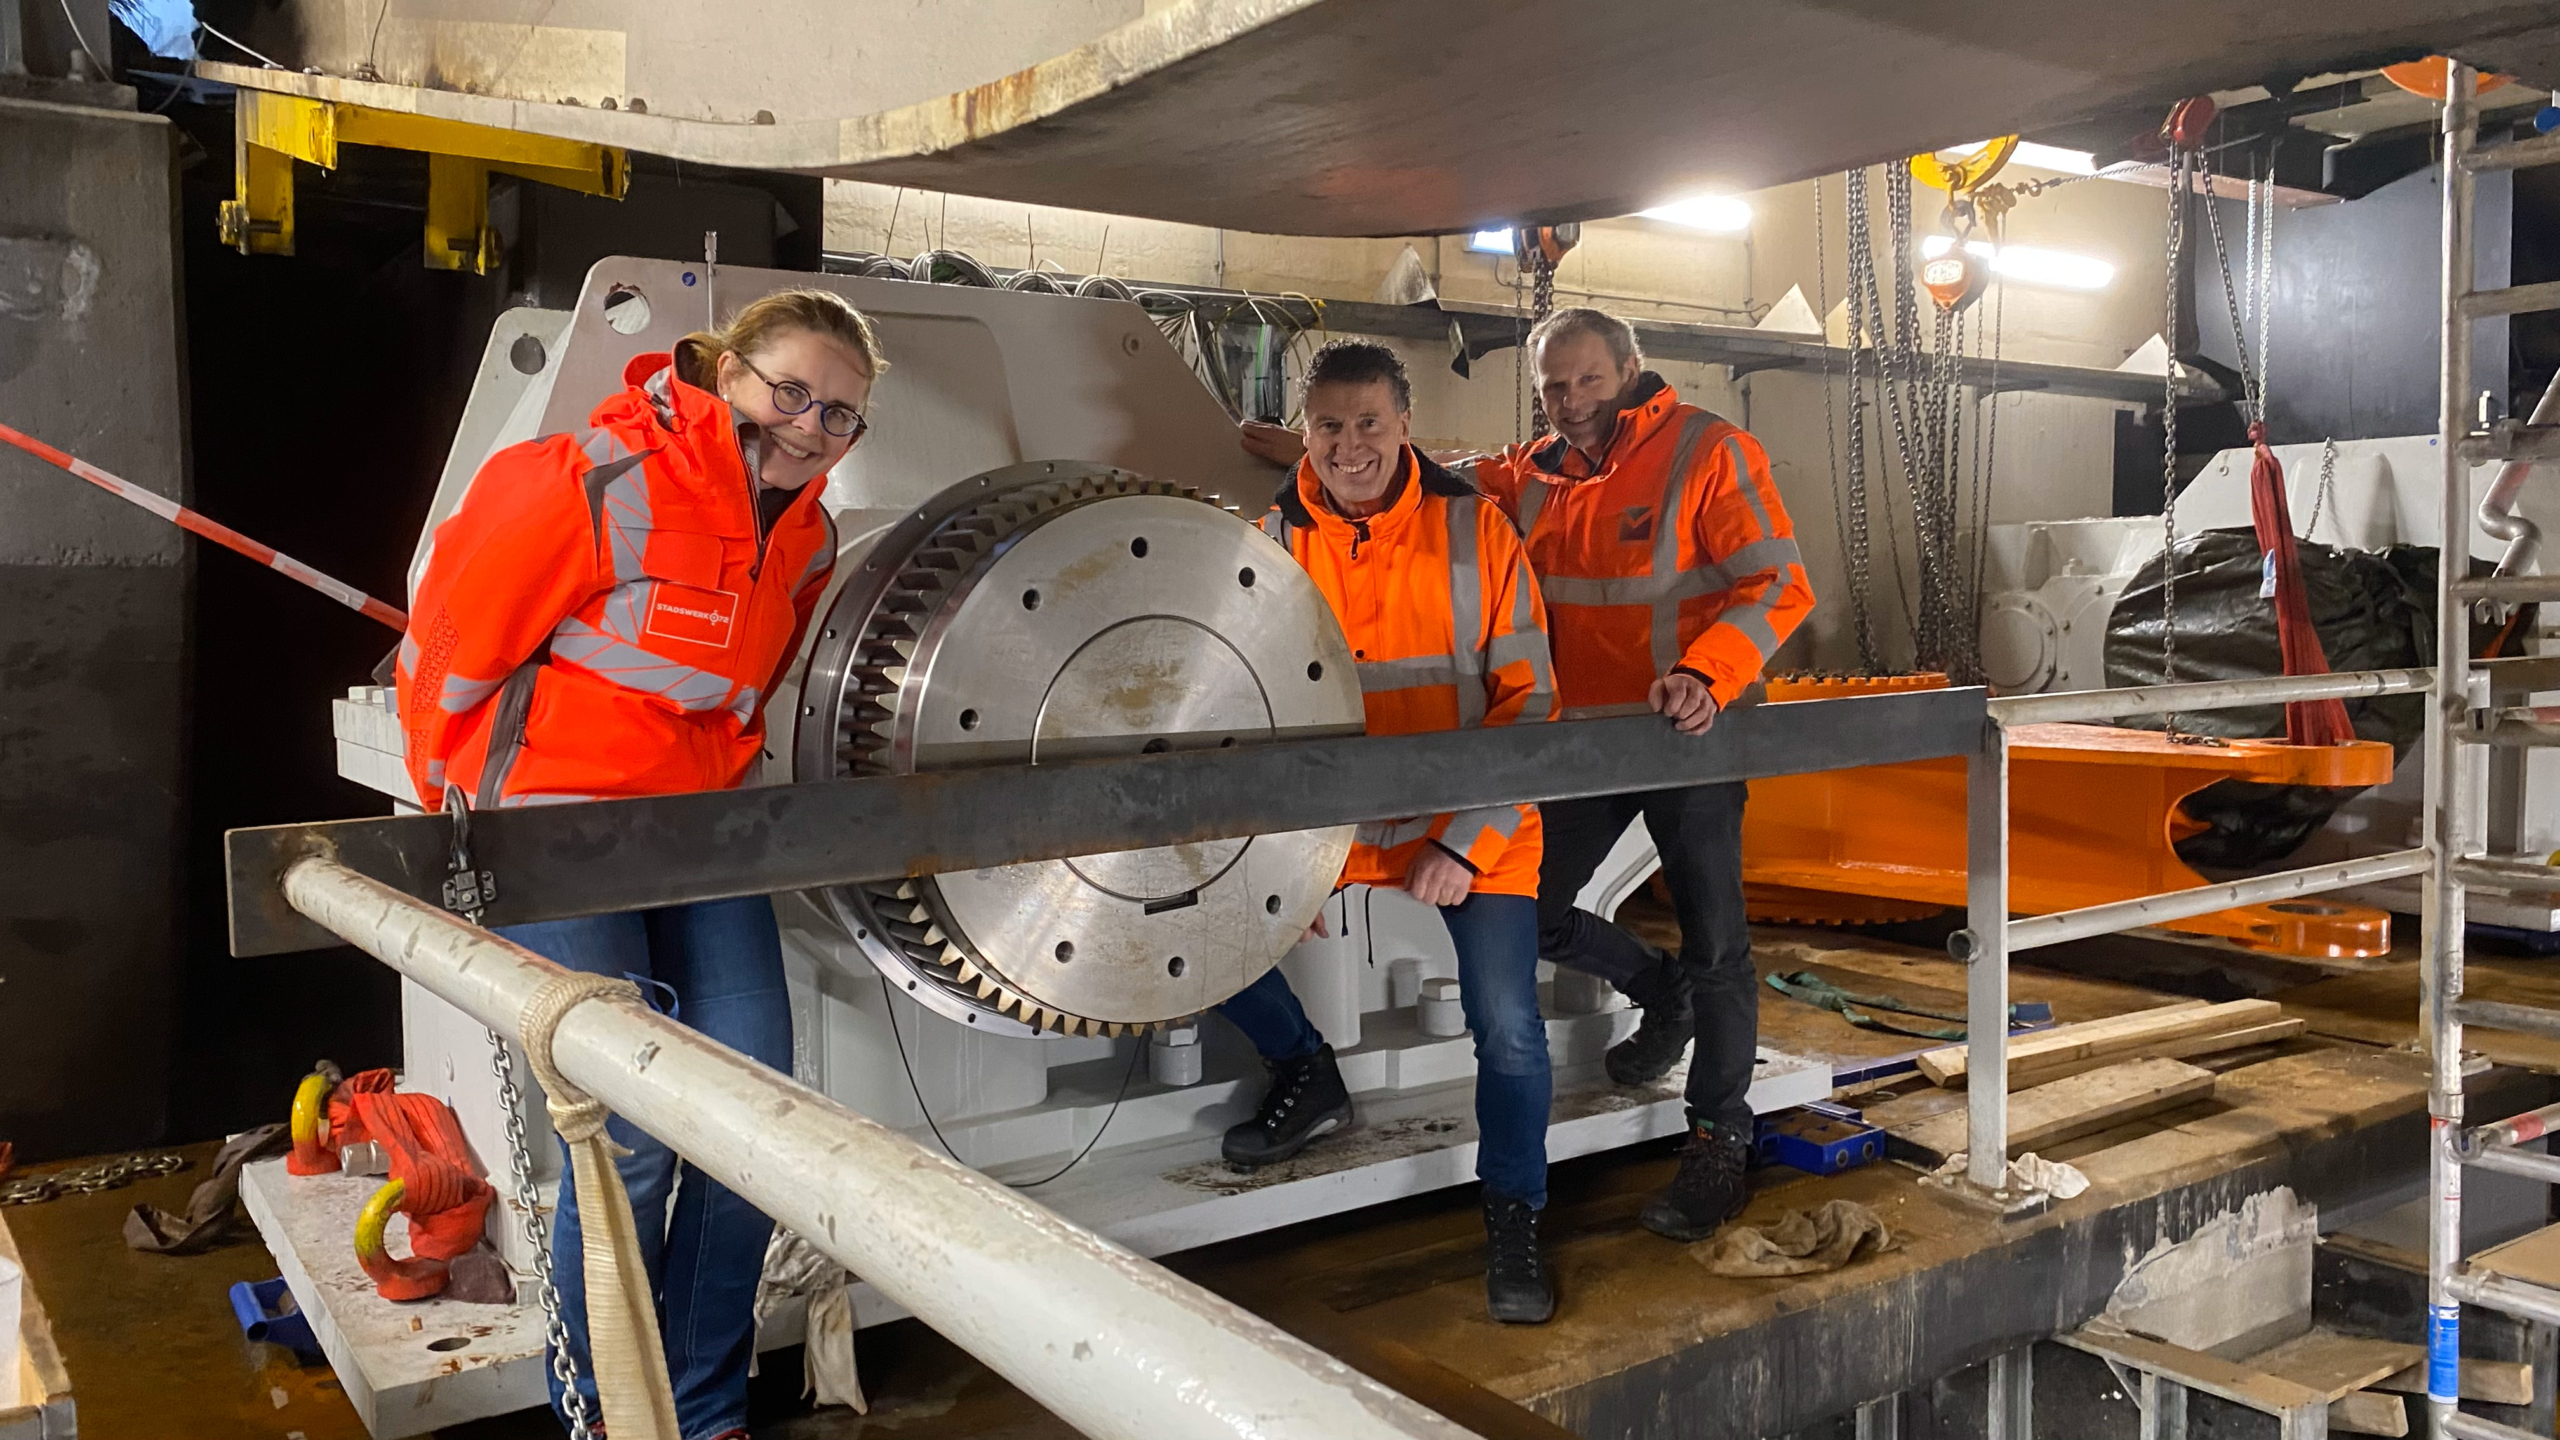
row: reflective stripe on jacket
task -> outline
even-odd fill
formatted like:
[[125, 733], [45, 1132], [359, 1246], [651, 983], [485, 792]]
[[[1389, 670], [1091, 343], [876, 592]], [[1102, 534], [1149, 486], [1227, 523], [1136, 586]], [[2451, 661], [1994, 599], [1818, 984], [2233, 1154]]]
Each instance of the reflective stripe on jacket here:
[[1674, 388], [1647, 371], [1596, 469], [1558, 435], [1478, 462], [1477, 479], [1517, 519], [1553, 618], [1552, 641], [1564, 713], [1646, 700], [1653, 681], [1677, 669], [1695, 673], [1725, 706], [1741, 695], [1815, 604], [1813, 593], [1764, 451], [1753, 436], [1712, 413], [1681, 403]]
[[[1313, 577], [1345, 632], [1357, 663], [1368, 733], [1386, 735], [1549, 720], [1555, 708], [1540, 592], [1511, 522], [1467, 482], [1407, 448], [1389, 507], [1357, 521], [1329, 508], [1311, 466], [1303, 461], [1263, 524]], [[1507, 804], [1460, 812], [1361, 825], [1342, 882], [1399, 886], [1424, 845], [1437, 842], [1476, 871], [1475, 892], [1535, 896], [1543, 838], [1535, 804]]]
[[510, 446], [484, 463], [458, 509], [439, 526], [398, 660], [398, 693], [410, 775], [431, 810], [450, 780], [483, 808], [733, 788], [744, 779], [764, 742], [763, 704], [792, 658], [833, 567], [837, 544], [818, 478], [793, 497], [760, 544], [750, 476], [759, 433], [715, 397], [675, 378], [666, 354], [638, 356], [624, 374], [629, 386], [593, 411], [589, 429]]

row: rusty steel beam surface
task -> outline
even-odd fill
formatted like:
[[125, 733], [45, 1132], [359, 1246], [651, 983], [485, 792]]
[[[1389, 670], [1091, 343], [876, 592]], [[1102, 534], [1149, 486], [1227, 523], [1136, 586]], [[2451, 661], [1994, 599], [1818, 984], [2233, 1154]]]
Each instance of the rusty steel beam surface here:
[[[473, 813], [468, 826], [471, 855], [499, 886], [486, 922], [508, 924], [1458, 810], [1503, 802], [1544, 801], [1972, 753], [1988, 725], [1984, 690], [1965, 688], [1736, 707], [1703, 736], [1685, 737], [1653, 715], [1399, 736], [1317, 740], [1048, 765], [999, 767]], [[322, 854], [410, 895], [436, 902], [451, 868], [454, 828], [445, 816], [413, 815], [236, 830], [225, 838], [233, 954], [245, 956], [318, 948], [339, 942], [285, 902], [280, 880], [294, 860]]]

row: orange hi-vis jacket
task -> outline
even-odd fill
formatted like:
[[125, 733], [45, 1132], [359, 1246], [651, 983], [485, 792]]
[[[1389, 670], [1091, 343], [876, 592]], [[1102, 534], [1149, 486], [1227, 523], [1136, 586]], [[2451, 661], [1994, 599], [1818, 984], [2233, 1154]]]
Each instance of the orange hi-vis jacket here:
[[821, 502], [824, 476], [801, 488], [760, 539], [752, 479], [761, 432], [713, 395], [675, 378], [667, 354], [647, 354], [626, 367], [627, 388], [596, 407], [587, 430], [514, 445], [484, 463], [459, 508], [438, 527], [396, 668], [407, 765], [423, 802], [438, 809], [448, 780], [485, 808], [734, 788], [746, 776], [764, 741], [763, 704], [792, 658], [835, 563], [835, 529]]
[[[1387, 735], [1542, 721], [1553, 718], [1553, 689], [1539, 589], [1511, 522], [1465, 481], [1407, 447], [1392, 500], [1383, 512], [1354, 521], [1329, 507], [1311, 465], [1303, 461], [1263, 523], [1314, 579], [1346, 633], [1358, 669], [1368, 734]], [[1341, 883], [1400, 886], [1423, 845], [1437, 843], [1476, 871], [1472, 892], [1535, 896], [1543, 845], [1536, 805], [1507, 804], [1361, 825]]]
[[1720, 417], [1681, 402], [1672, 386], [1646, 371], [1596, 470], [1559, 435], [1477, 462], [1477, 479], [1517, 520], [1546, 600], [1553, 612], [1552, 641], [1561, 701], [1567, 718], [1596, 707], [1645, 702], [1653, 681], [1681, 669], [1705, 681], [1720, 705], [1733, 704], [1814, 606], [1814, 596], [1765, 454], [1757, 439]]

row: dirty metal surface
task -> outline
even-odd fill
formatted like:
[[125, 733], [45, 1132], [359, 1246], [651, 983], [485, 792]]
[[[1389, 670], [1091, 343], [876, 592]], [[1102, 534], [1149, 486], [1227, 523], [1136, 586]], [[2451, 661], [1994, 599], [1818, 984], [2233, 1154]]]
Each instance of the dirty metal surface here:
[[[1952, 690], [1739, 707], [1698, 738], [1650, 715], [1416, 735], [1304, 741], [1043, 765], [1003, 767], [483, 812], [471, 818], [472, 855], [500, 887], [486, 914], [491, 925], [633, 909], [1459, 810], [1487, 804], [1558, 799], [1967, 753], [1984, 734], [1984, 691]], [[404, 892], [436, 902], [450, 865], [452, 829], [445, 817], [424, 815], [232, 831], [225, 841], [234, 955], [278, 953], [337, 943], [283, 901], [280, 877], [294, 861], [320, 852]]]
[[[922, 7], [885, 26], [798, 25], [795, 0], [757, 0], [723, 11], [725, 32], [794, 35], [794, 64], [782, 69], [720, 37], [704, 37], [694, 72], [646, 62], [689, 17], [623, 19], [624, 30], [559, 30], [533, 5], [514, 27], [482, 14], [425, 24], [425, 44], [458, 61], [492, 49], [488, 73], [442, 90], [347, 79], [371, 51], [324, 0], [294, 0], [279, 71], [206, 63], [201, 72], [222, 81], [531, 130], [711, 163], [789, 170], [1270, 233], [1391, 236], [1622, 215], [1701, 188], [1752, 189], [2017, 130], [2033, 131], [2205, 92], [2449, 51], [2547, 87], [2559, 80], [2552, 0], [2272, 0], [2248, 6], [2193, 0], [2111, 7], [2103, 24], [2057, 23], [2053, 9], [2024, 1], [1769, 0], [1717, 7], [1649, 0], [1594, 6], [1550, 0], [1183, 0], [1083, 36], [1032, 64], [1011, 47], [1028, 18]], [[950, 73], [946, 92], [908, 99], [879, 84], [877, 52], [924, 26], [954, 35], [975, 19], [989, 31], [990, 74]], [[539, 34], [553, 63], [497, 65], [499, 34], [519, 53]], [[599, 107], [647, 73], [646, 113]], [[746, 75], [763, 80], [751, 105], [733, 95]]]

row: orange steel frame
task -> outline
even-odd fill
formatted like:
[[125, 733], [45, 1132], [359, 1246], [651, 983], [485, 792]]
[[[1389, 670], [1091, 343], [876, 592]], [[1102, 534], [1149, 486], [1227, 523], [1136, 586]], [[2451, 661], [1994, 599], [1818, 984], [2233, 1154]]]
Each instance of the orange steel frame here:
[[[2294, 747], [2278, 741], [2235, 740], [2210, 744], [2174, 743], [2159, 732], [2057, 723], [2011, 728], [2011, 910], [2044, 914], [2211, 884], [2176, 856], [2173, 841], [2197, 828], [2177, 808], [2184, 798], [2222, 779], [2323, 786], [2371, 786], [2389, 780], [2394, 756], [2386, 743], [2359, 741], [2333, 747]], [[1967, 903], [1965, 761], [1945, 759], [1754, 780], [1744, 833], [1745, 876], [1756, 917], [1809, 919], [1836, 902], [1833, 918], [1856, 920], [1861, 896], [1952, 907]], [[2320, 957], [2378, 955], [2390, 949], [2389, 913], [2322, 899], [2244, 907], [2168, 923], [2163, 927], [2276, 953]]]

